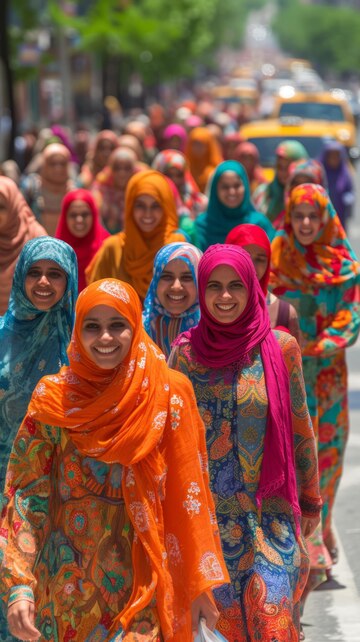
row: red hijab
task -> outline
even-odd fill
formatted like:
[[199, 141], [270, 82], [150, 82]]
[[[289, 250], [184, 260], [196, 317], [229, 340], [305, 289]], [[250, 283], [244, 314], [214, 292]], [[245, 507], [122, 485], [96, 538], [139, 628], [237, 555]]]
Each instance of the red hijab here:
[[[79, 292], [86, 288], [85, 269], [104, 241], [110, 234], [100, 224], [98, 208], [92, 195], [88, 190], [82, 189], [76, 189], [67, 193], [63, 199], [61, 213], [56, 230], [55, 237], [68, 243], [74, 250], [76, 254], [78, 263], [79, 287]], [[80, 238], [73, 235], [70, 231], [67, 224], [67, 213], [70, 206], [73, 202], [79, 200], [87, 204], [90, 208], [92, 216], [92, 226], [89, 232], [84, 237]]]
[[225, 244], [235, 245], [244, 248], [248, 245], [256, 245], [265, 250], [268, 262], [266, 270], [263, 276], [259, 281], [263, 292], [265, 296], [267, 295], [268, 285], [270, 274], [271, 246], [270, 241], [265, 231], [257, 225], [253, 224], [242, 224], [233, 228], [227, 236], [225, 240]]

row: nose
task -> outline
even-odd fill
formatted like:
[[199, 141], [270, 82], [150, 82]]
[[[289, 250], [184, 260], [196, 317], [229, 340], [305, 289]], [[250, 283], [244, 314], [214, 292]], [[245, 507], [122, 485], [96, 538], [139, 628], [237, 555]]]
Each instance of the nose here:
[[102, 333], [101, 332], [100, 340], [103, 341], [107, 342], [112, 340], [112, 336], [108, 328], [104, 329]]
[[180, 289], [182, 288], [182, 284], [179, 278], [175, 278], [175, 279], [172, 284], [172, 289]]
[[303, 218], [303, 222], [306, 226], [307, 225], [310, 223], [310, 217], [307, 215], [306, 214]]
[[44, 274], [42, 274], [39, 280], [39, 284], [41, 285], [45, 285], [45, 286], [50, 284], [50, 283], [46, 275]]
[[221, 293], [221, 298], [224, 299], [230, 299], [233, 297], [227, 288], [224, 288]]

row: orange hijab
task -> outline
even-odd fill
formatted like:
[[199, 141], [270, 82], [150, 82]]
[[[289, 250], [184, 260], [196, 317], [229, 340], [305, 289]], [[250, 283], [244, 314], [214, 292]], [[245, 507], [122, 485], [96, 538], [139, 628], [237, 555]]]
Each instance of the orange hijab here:
[[[181, 397], [186, 408], [193, 414], [192, 391], [187, 379], [181, 374], [181, 382], [166, 364], [165, 357], [143, 329], [140, 300], [132, 287], [115, 279], [105, 279], [93, 283], [80, 293], [76, 307], [76, 319], [72, 339], [68, 350], [69, 366], [63, 367], [57, 375], [44, 377], [37, 385], [27, 412], [34, 420], [67, 429], [81, 454], [110, 463], [118, 462], [125, 467], [122, 484], [123, 497], [136, 534], [133, 545], [134, 584], [132, 594], [128, 604], [115, 620], [114, 629], [121, 624], [125, 630], [135, 614], [149, 604], [155, 591], [162, 631], [165, 639], [173, 639], [172, 624], [177, 615], [190, 607], [185, 601], [188, 590], [184, 595], [174, 594], [172, 577], [169, 570], [164, 542], [164, 519], [162, 503], [159, 494], [159, 480], [165, 480], [168, 465], [158, 447], [174, 429], [169, 409], [172, 396], [181, 390]], [[108, 305], [130, 322], [133, 334], [130, 351], [120, 366], [110, 370], [101, 369], [89, 358], [81, 343], [81, 331], [84, 319], [94, 305]], [[204, 488], [200, 467], [196, 465], [199, 455], [195, 452], [194, 458], [183, 463], [183, 470], [192, 465], [193, 480]], [[207, 519], [199, 525], [209, 548], [209, 519], [207, 514]], [[183, 439], [190, 440], [192, 451], [201, 439], [185, 430]], [[198, 569], [194, 568], [188, 585], [199, 586]], [[170, 499], [165, 508], [167, 514], [179, 510]], [[227, 581], [225, 568], [221, 580], [209, 582], [207, 587]], [[190, 419], [184, 414], [176, 418], [180, 425]], [[209, 498], [209, 511], [213, 508]], [[176, 513], [169, 517], [176, 520]]]
[[[204, 127], [196, 127], [190, 132], [187, 143], [185, 154], [189, 163], [191, 173], [196, 183], [199, 187], [201, 192], [205, 193], [208, 181], [213, 171], [223, 160], [220, 148], [214, 136], [208, 128]], [[194, 142], [201, 142], [206, 148], [202, 156], [194, 155], [192, 147]]]
[[[145, 298], [152, 277], [154, 260], [156, 254], [159, 249], [170, 242], [179, 241], [184, 241], [184, 235], [180, 233], [176, 234], [179, 224], [175, 200], [170, 186], [167, 180], [161, 173], [154, 170], [148, 170], [136, 174], [129, 180], [126, 192], [125, 202], [123, 262], [126, 273], [131, 276], [131, 283], [140, 297]], [[136, 198], [143, 194], [148, 194], [161, 204], [163, 211], [163, 216], [158, 226], [150, 233], [141, 232], [133, 219], [133, 211]]]

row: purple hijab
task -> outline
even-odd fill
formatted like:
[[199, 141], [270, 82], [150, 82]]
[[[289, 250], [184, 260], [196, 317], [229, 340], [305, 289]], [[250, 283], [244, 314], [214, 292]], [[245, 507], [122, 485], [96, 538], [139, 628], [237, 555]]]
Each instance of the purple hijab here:
[[[263, 365], [268, 399], [268, 412], [260, 481], [256, 497], [259, 506], [263, 498], [275, 495], [283, 497], [293, 508], [298, 535], [300, 512], [297, 490], [294, 455], [294, 440], [292, 426], [289, 375], [280, 347], [271, 329], [265, 298], [256, 275], [250, 255], [240, 247], [223, 244], [210, 246], [200, 261], [198, 271], [199, 298], [201, 317], [199, 324], [182, 335], [189, 339], [199, 362], [209, 368], [236, 367], [250, 363], [252, 350], [259, 346]], [[248, 301], [243, 312], [233, 323], [225, 324], [217, 321], [206, 308], [205, 297], [206, 287], [213, 269], [221, 265], [231, 266], [239, 276], [248, 291]]]
[[[328, 141], [324, 146], [319, 158], [325, 169], [328, 186], [327, 190], [336, 211], [343, 225], [344, 225], [346, 218], [349, 214], [349, 208], [343, 199], [344, 194], [352, 193], [354, 189], [353, 182], [349, 168], [347, 154], [345, 147], [339, 141]], [[335, 169], [330, 167], [327, 162], [326, 158], [328, 151], [337, 151], [340, 155], [340, 165]]]

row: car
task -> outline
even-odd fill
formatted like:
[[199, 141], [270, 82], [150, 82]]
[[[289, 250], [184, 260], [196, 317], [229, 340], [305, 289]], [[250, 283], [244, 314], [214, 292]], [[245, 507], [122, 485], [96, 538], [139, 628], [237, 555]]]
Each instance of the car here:
[[315, 121], [327, 122], [328, 134], [336, 139], [347, 147], [351, 159], [351, 148], [356, 147], [357, 135], [354, 118], [349, 105], [343, 93], [341, 94], [335, 91], [321, 92], [300, 92], [294, 91], [286, 96], [278, 96], [275, 101], [272, 113], [272, 118], [300, 118], [304, 121], [310, 120]]
[[[285, 140], [291, 139], [299, 141], [303, 144], [311, 158], [315, 158], [319, 156], [325, 142], [335, 138], [327, 121], [313, 120], [306, 120], [296, 117], [289, 117], [278, 119], [265, 119], [251, 122], [244, 125], [239, 130], [244, 139], [249, 141], [255, 144], [259, 151], [260, 157], [260, 163], [263, 167], [268, 180], [272, 179], [274, 172], [273, 168], [275, 164], [275, 151], [278, 145]], [[356, 157], [355, 146], [352, 153]], [[356, 147], [358, 157], [359, 153]]]

